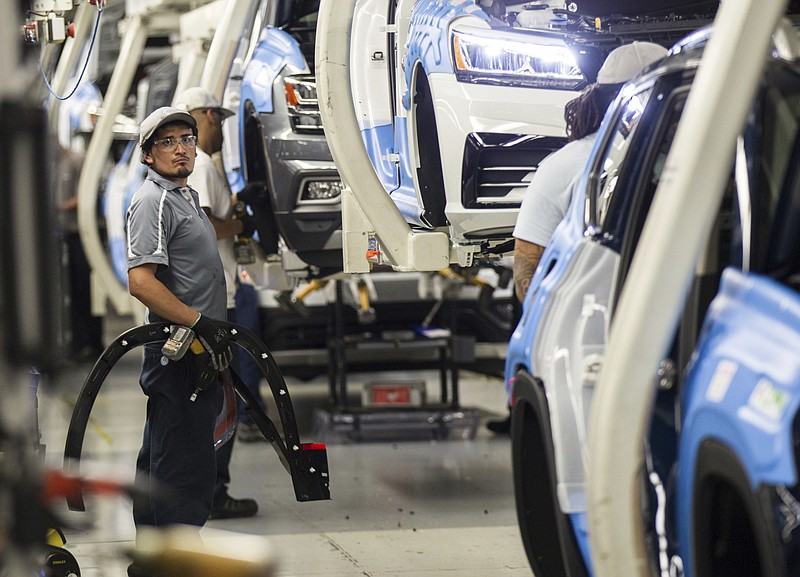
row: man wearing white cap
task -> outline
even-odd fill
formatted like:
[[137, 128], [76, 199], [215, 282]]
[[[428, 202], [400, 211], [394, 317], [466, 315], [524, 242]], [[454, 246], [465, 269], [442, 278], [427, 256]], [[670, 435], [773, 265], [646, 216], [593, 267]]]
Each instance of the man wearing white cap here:
[[623, 84], [631, 80], [646, 68], [666, 55], [667, 50], [659, 45], [647, 42], [634, 42], [614, 49], [607, 57], [597, 75], [596, 83], [589, 86], [577, 97], [565, 105], [566, 129], [569, 143], [543, 160], [529, 185], [522, 203], [513, 234], [515, 238], [514, 269], [516, 296], [523, 302], [528, 286], [546, 245], [556, 227], [566, 214], [571, 200], [572, 182], [582, 171], [588, 160], [601, 122], [608, 106], [616, 96]]
[[[614, 100], [623, 84], [633, 79], [649, 66], [666, 55], [667, 50], [660, 45], [648, 42], [634, 42], [617, 48], [608, 55], [598, 73], [595, 83], [590, 85], [576, 98], [567, 103], [565, 110], [566, 129], [569, 142], [541, 162], [527, 190], [520, 209], [513, 234], [515, 238], [514, 257], [515, 292], [519, 302], [524, 301], [530, 282], [552, 233], [566, 214], [571, 200], [574, 183], [584, 168], [592, 151], [598, 130], [609, 104]], [[499, 421], [490, 421], [487, 426], [496, 433], [508, 433], [511, 418]]]
[[[200, 206], [198, 194], [186, 183], [195, 166], [197, 127], [195, 119], [185, 111], [163, 106], [150, 114], [140, 125], [141, 161], [149, 167], [145, 180], [133, 196], [127, 215], [129, 293], [147, 306], [147, 322], [167, 322], [192, 328], [208, 355], [185, 354], [179, 361], [169, 360], [162, 354], [161, 344], [150, 343], [144, 347], [140, 385], [148, 399], [142, 445], [137, 458], [137, 478], [155, 490], [163, 487], [169, 494], [141, 494], [134, 499], [133, 514], [136, 527], [181, 524], [203, 527], [211, 511], [215, 479], [214, 425], [222, 401], [217, 373], [226, 369], [232, 357], [228, 333], [217, 321], [225, 319], [225, 279], [212, 224]], [[150, 573], [132, 563], [128, 569], [128, 577], [149, 577]]]
[[[195, 167], [187, 182], [198, 192], [201, 206], [208, 216], [215, 230], [220, 257], [224, 268], [227, 290], [226, 300], [227, 320], [236, 324], [235, 299], [237, 288], [237, 265], [234, 248], [234, 237], [240, 235], [248, 237], [253, 234], [253, 223], [251, 217], [233, 218], [233, 199], [227, 182], [211, 157], [221, 151], [223, 142], [222, 124], [225, 119], [234, 115], [233, 111], [223, 107], [216, 97], [203, 87], [194, 87], [185, 90], [175, 98], [175, 107], [186, 111], [195, 119], [198, 129], [198, 143]], [[230, 480], [229, 466], [235, 437], [217, 449], [217, 481], [210, 519], [250, 517], [256, 514], [258, 509], [256, 501], [250, 498], [236, 499], [227, 494]], [[239, 373], [238, 356], [234, 360], [234, 365]]]

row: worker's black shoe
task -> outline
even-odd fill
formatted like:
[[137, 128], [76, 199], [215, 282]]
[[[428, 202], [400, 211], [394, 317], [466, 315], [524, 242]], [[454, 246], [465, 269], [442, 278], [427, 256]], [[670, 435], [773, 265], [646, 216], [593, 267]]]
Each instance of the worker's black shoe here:
[[499, 434], [509, 434], [511, 426], [511, 416], [509, 415], [506, 419], [498, 420], [488, 421], [486, 425], [488, 429], [494, 433]]
[[240, 422], [237, 427], [236, 435], [238, 440], [245, 443], [261, 442], [265, 442], [266, 439], [258, 427], [255, 423], [242, 423]]
[[250, 498], [238, 499], [233, 498], [226, 494], [223, 498], [214, 503], [213, 509], [209, 517], [210, 520], [217, 519], [226, 519], [252, 517], [258, 512], [258, 506], [255, 500]]

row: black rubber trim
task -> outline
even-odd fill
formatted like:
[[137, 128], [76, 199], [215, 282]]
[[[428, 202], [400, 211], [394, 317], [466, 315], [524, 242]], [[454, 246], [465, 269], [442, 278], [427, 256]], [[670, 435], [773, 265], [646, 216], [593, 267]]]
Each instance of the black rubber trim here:
[[[330, 500], [327, 452], [325, 445], [316, 443], [301, 444], [294, 412], [288, 389], [281, 373], [271, 354], [263, 343], [250, 331], [235, 324], [218, 322], [230, 332], [230, 341], [243, 349], [254, 359], [271, 390], [283, 428], [283, 437], [275, 425], [261, 409], [253, 396], [235, 372], [231, 370], [235, 392], [244, 402], [246, 411], [275, 450], [281, 462], [291, 475], [297, 501]], [[64, 458], [64, 469], [74, 475], [79, 473], [83, 442], [90, 414], [101, 387], [113, 367], [124, 354], [137, 347], [152, 343], [166, 342], [170, 332], [170, 323], [155, 323], [136, 327], [125, 332], [115, 339], [98, 358], [86, 379], [74, 407], [65, 443]], [[71, 510], [86, 511], [82, 493], [78, 492], [67, 497], [67, 503]]]
[[511, 427], [512, 447], [512, 460], [518, 521], [527, 556], [535, 575], [543, 577], [589, 577], [569, 516], [561, 511], [558, 500], [556, 484], [556, 460], [549, 407], [543, 383], [525, 371], [518, 371], [515, 376]]

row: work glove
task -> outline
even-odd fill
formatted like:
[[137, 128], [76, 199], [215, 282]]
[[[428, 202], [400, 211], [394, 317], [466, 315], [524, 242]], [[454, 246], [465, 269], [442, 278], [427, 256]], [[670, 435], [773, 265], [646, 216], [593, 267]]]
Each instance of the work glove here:
[[242, 221], [243, 229], [238, 235], [238, 236], [247, 238], [251, 238], [256, 230], [256, 223], [255, 218], [251, 215], [246, 213], [241, 216], [237, 218]]
[[254, 181], [246, 185], [245, 188], [236, 195], [238, 200], [251, 205], [256, 204], [266, 196], [266, 183], [262, 181]]
[[211, 356], [211, 363], [214, 369], [218, 371], [223, 371], [228, 367], [233, 356], [227, 331], [219, 325], [213, 320], [201, 314], [200, 315], [192, 328], [201, 344]]

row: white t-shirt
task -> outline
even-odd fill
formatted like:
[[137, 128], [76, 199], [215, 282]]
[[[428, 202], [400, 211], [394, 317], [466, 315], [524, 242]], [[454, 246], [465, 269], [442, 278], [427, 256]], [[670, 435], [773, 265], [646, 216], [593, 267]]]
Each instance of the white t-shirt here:
[[545, 247], [556, 228], [568, 211], [573, 191], [573, 182], [583, 171], [587, 163], [597, 135], [595, 132], [581, 139], [570, 142], [544, 159], [540, 164], [537, 171], [528, 187], [519, 212], [513, 234], [515, 238]]
[[[220, 219], [227, 220], [231, 218], [233, 209], [230, 188], [217, 169], [211, 157], [197, 146], [197, 154], [194, 171], [188, 178], [188, 184], [199, 193], [200, 205], [209, 209], [212, 215]], [[234, 249], [234, 237], [217, 239], [218, 247], [224, 270], [227, 292], [227, 309], [235, 308], [235, 299], [237, 266]]]

